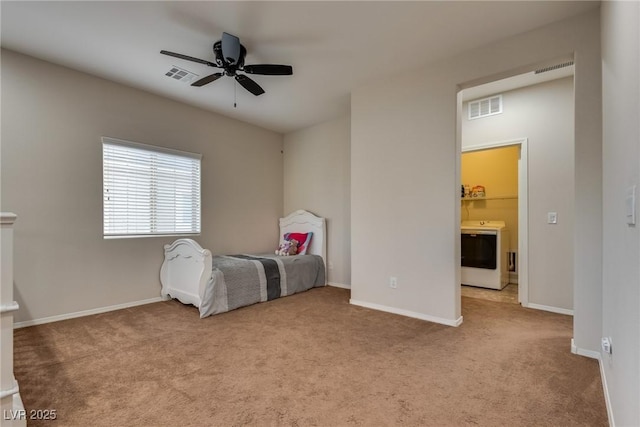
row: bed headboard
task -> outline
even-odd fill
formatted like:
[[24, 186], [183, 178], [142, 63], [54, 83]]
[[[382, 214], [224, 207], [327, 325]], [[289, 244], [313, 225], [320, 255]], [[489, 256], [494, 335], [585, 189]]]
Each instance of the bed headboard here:
[[325, 262], [325, 266], [327, 265], [326, 252], [326, 223], [325, 218], [318, 217], [310, 212], [303, 210], [298, 210], [279, 220], [280, 228], [280, 240], [284, 234], [288, 232], [298, 232], [302, 233], [313, 232], [311, 243], [308, 249], [308, 253], [322, 256]]

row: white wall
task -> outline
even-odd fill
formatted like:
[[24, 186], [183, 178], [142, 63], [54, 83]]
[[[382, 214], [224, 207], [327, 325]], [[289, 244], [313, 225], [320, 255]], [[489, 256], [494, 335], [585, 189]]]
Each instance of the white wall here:
[[[598, 349], [601, 332], [601, 277], [602, 255], [601, 232], [601, 144], [599, 10], [595, 11], [483, 47], [448, 60], [375, 82], [352, 92], [351, 160], [352, 260], [352, 299], [369, 304], [431, 317], [452, 324], [461, 316], [459, 288], [459, 166], [460, 144], [456, 120], [458, 86], [470, 82], [482, 83], [531, 69], [533, 65], [576, 52], [575, 101], [575, 209], [581, 213], [574, 222], [574, 337], [578, 348]], [[389, 289], [388, 276], [398, 276], [398, 289]]]
[[[459, 259], [455, 254], [454, 241], [460, 230], [454, 205], [459, 204], [459, 185], [454, 197], [456, 179], [455, 110], [455, 82], [440, 74], [438, 69], [422, 69], [355, 90], [352, 94], [351, 160], [352, 206], [352, 302], [397, 311], [450, 324], [457, 322], [460, 315], [458, 286], [454, 285]], [[388, 285], [391, 276], [397, 277], [397, 289], [391, 289]]]
[[101, 135], [202, 153], [202, 235], [195, 239], [215, 253], [243, 251], [273, 251], [278, 243], [278, 219], [283, 213], [283, 184], [282, 135], [147, 93], [9, 51], [2, 50], [2, 201], [2, 208], [19, 214], [15, 229], [15, 291], [21, 308], [15, 321], [24, 321], [148, 299], [160, 296], [159, 269], [163, 259], [163, 246], [173, 238], [149, 238], [106, 240], [102, 239], [102, 166]]
[[603, 186], [604, 226], [603, 311], [603, 335], [612, 338], [613, 355], [602, 354], [602, 360], [615, 426], [640, 426], [640, 218], [635, 226], [626, 225], [625, 198], [627, 189], [633, 185], [640, 186], [640, 68], [640, 3], [609, 1], [602, 4], [602, 63], [603, 85]]
[[327, 234], [328, 282], [338, 286], [349, 287], [351, 282], [350, 237], [350, 117], [346, 116], [288, 134], [284, 138], [284, 212], [288, 213], [298, 209], [306, 209], [327, 219]]
[[[529, 303], [569, 310], [573, 310], [573, 278], [574, 186], [574, 116], [573, 76], [503, 93], [503, 113], [479, 119], [468, 120], [467, 105], [465, 102], [462, 117], [462, 147], [528, 137], [528, 187], [529, 224], [528, 243]], [[558, 212], [558, 223], [554, 225], [547, 224], [547, 212]]]

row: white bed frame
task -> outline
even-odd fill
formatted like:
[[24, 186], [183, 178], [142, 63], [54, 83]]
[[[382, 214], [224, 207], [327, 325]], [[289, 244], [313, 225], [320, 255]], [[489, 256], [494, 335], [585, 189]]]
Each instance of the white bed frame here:
[[[192, 304], [199, 308], [205, 287], [212, 277], [212, 253], [207, 249], [203, 249], [195, 240], [182, 238], [164, 246], [164, 260], [160, 272], [160, 280], [162, 285], [161, 296], [165, 299], [175, 298], [185, 304]], [[327, 269], [326, 248], [326, 220], [304, 210], [298, 210], [279, 220], [281, 241], [286, 232], [297, 232], [301, 233], [314, 232], [308, 249], [307, 254], [321, 255]]]

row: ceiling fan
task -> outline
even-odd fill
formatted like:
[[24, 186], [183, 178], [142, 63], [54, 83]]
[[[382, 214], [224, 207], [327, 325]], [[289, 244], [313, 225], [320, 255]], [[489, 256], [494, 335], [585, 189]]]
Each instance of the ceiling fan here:
[[237, 82], [254, 95], [258, 96], [264, 93], [263, 88], [253, 80], [244, 74], [238, 74], [239, 71], [247, 74], [270, 75], [292, 75], [293, 71], [291, 65], [263, 64], [245, 65], [244, 62], [246, 51], [245, 47], [240, 43], [239, 38], [228, 33], [224, 32], [221, 40], [215, 42], [213, 46], [213, 50], [215, 57], [215, 63], [197, 58], [164, 50], [160, 52], [162, 54], [207, 65], [216, 68], [222, 69], [224, 71], [211, 74], [196, 81], [190, 85], [200, 87], [215, 81], [224, 75], [234, 77]]

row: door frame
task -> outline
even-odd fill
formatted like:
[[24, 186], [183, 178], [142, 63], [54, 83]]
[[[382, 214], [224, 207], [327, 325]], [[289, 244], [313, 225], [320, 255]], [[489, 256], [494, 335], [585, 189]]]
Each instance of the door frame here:
[[468, 146], [461, 147], [461, 153], [485, 150], [495, 148], [514, 146], [519, 146], [518, 173], [518, 247], [517, 260], [518, 282], [518, 300], [523, 307], [528, 307], [529, 298], [528, 263], [528, 138], [522, 137], [510, 140], [490, 142]]

